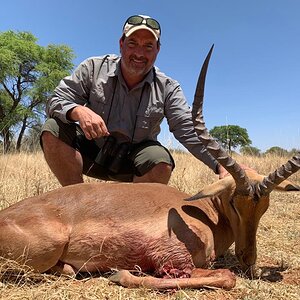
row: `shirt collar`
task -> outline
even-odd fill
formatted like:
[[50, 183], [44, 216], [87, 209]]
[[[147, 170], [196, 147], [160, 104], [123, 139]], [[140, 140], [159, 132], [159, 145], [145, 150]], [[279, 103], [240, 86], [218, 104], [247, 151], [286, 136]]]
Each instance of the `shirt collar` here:
[[116, 60], [116, 64], [115, 62], [114, 67], [111, 67], [107, 74], [108, 77], [111, 77], [118, 76], [120, 72], [120, 57]]

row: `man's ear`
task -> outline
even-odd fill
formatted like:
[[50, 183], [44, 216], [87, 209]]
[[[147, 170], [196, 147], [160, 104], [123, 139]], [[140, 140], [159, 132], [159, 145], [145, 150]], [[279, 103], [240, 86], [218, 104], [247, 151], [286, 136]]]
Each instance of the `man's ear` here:
[[161, 45], [159, 39], [157, 42], [157, 47], [159, 53], [160, 49]]
[[125, 34], [124, 36], [123, 34], [119, 40], [119, 44], [120, 52], [121, 52], [125, 38]]

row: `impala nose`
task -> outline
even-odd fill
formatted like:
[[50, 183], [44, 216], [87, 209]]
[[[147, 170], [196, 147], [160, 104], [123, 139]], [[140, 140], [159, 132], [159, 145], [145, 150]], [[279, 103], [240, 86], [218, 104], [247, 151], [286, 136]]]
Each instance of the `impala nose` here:
[[251, 279], [255, 279], [257, 277], [256, 274], [256, 269], [255, 265], [250, 265], [252, 266], [248, 266], [245, 268], [243, 270], [245, 276]]
[[255, 276], [255, 265], [257, 256], [256, 255], [256, 251], [240, 251], [238, 252], [240, 253], [236, 254], [239, 261], [240, 262], [242, 271], [249, 277], [252, 278]]

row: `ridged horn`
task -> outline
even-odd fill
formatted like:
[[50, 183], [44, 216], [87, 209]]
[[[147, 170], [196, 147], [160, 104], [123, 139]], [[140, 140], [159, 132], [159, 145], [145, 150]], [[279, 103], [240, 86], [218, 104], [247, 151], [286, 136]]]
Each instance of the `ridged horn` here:
[[240, 192], [246, 194], [253, 194], [253, 189], [245, 172], [234, 159], [231, 158], [227, 153], [210, 135], [205, 125], [203, 114], [203, 104], [205, 83], [207, 71], [210, 59], [214, 46], [213, 44], [206, 57], [201, 69], [198, 80], [194, 97], [192, 112], [194, 127], [197, 134], [199, 138], [206, 148], [217, 161], [231, 174], [234, 179], [236, 183], [236, 189]]
[[262, 183], [260, 184], [259, 185], [259, 194], [264, 195], [272, 192], [273, 189], [283, 181], [293, 174], [297, 172], [300, 168], [300, 152], [299, 152], [285, 164], [278, 168], [272, 173], [271, 173], [266, 177], [264, 178]]

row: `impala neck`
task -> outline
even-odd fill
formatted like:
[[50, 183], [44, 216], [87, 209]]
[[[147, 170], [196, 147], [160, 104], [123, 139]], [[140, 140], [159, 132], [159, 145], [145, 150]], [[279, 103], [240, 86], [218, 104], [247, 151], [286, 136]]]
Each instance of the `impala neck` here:
[[214, 233], [215, 251], [216, 257], [223, 255], [234, 242], [234, 236], [229, 219], [228, 215], [228, 207], [229, 203], [228, 200], [222, 199], [219, 197], [214, 197], [210, 199], [210, 201], [212, 206], [217, 216], [217, 223], [214, 229]]

